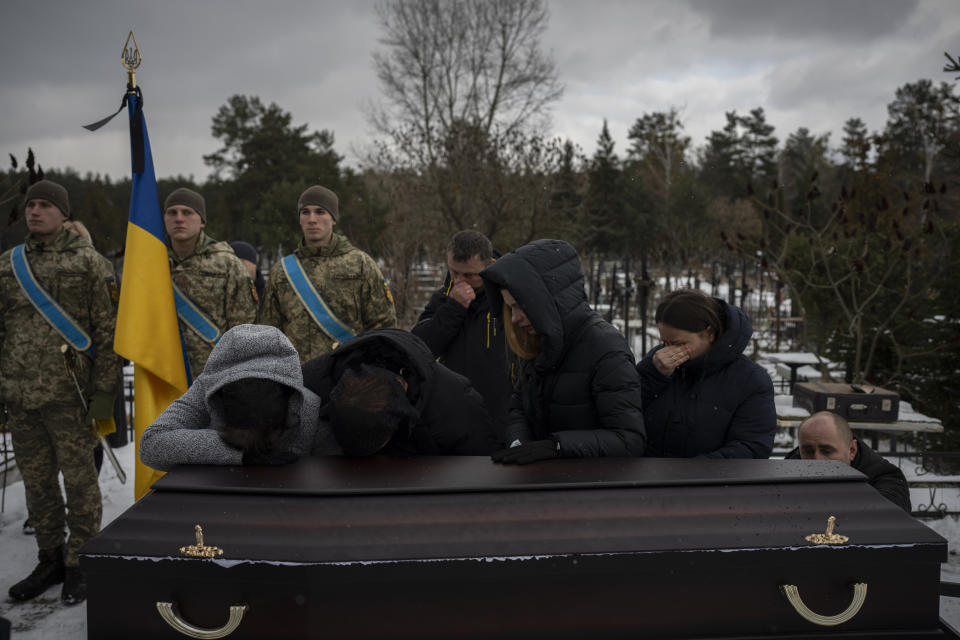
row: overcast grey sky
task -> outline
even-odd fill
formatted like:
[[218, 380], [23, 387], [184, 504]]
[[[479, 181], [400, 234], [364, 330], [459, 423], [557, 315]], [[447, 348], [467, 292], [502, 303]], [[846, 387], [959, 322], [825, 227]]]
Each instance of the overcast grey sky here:
[[[292, 0], [34, 0], [27, 2], [0, 1], [0, 153], [22, 157], [30, 145], [43, 165], [122, 177], [129, 173], [128, 132], [121, 116], [95, 134], [81, 128], [118, 108], [126, 81], [119, 59], [129, 30], [133, 28], [145, 58], [136, 76], [142, 90], [158, 176], [191, 175], [202, 182], [209, 172], [201, 157], [219, 147], [210, 133], [211, 118], [232, 94], [255, 95], [292, 113], [294, 123], [335, 132], [337, 150], [349, 165], [357, 164], [356, 150], [369, 143], [373, 135], [364, 117], [365, 106], [381, 99], [370, 56], [380, 45], [372, 1]], [[953, 82], [953, 77], [942, 72], [944, 51], [960, 55], [960, 2], [953, 0], [679, 0], [594, 1], [552, 0], [544, 48], [552, 53], [566, 91], [552, 109], [553, 134], [570, 138], [591, 155], [605, 117], [622, 156], [629, 127], [642, 113], [677, 107], [695, 146], [725, 123], [724, 112], [763, 106], [781, 141], [802, 125], [817, 133], [833, 132], [832, 145], [839, 146], [844, 121], [859, 116], [872, 131], [882, 129], [895, 88], [922, 78]]]

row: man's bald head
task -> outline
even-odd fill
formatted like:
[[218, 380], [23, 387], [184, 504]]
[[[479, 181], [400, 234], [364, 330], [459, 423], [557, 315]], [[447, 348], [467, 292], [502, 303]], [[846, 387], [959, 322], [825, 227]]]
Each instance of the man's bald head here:
[[801, 459], [835, 460], [851, 464], [857, 452], [857, 443], [854, 438], [848, 422], [841, 416], [828, 411], [823, 411], [814, 414], [802, 422], [798, 429], [798, 437]]

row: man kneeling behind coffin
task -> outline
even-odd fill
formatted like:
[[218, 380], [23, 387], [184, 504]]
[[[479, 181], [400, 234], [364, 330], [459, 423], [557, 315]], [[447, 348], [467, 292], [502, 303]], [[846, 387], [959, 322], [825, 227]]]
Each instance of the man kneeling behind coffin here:
[[909, 486], [901, 470], [853, 436], [849, 423], [840, 415], [827, 411], [822, 411], [813, 414], [800, 424], [797, 435], [799, 443], [798, 447], [786, 455], [786, 459], [823, 460], [836, 460], [849, 465], [866, 475], [870, 485], [886, 498], [909, 513], [911, 509]]
[[140, 443], [140, 457], [145, 464], [158, 470], [168, 470], [178, 464], [282, 464], [291, 462], [304, 455], [337, 455], [343, 453], [329, 425], [321, 419], [321, 399], [304, 387], [298, 354], [289, 340], [279, 329], [270, 326], [243, 324], [228, 330], [213, 349], [202, 373], [186, 393], [172, 403], [143, 433]]

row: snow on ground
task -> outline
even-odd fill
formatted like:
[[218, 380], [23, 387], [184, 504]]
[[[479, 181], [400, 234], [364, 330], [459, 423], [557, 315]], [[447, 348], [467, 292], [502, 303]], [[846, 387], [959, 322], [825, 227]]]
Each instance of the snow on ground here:
[[[34, 537], [22, 534], [22, 524], [27, 515], [22, 480], [7, 486], [3, 512], [0, 516], [0, 616], [12, 622], [12, 640], [74, 640], [86, 638], [86, 605], [68, 607], [60, 602], [60, 585], [53, 586], [36, 599], [25, 603], [17, 603], [8, 599], [7, 591], [11, 585], [29, 575], [37, 561], [37, 550]], [[100, 475], [100, 483], [103, 496], [103, 512], [102, 525], [106, 525], [133, 504], [133, 464], [134, 446], [129, 445], [113, 450], [128, 477], [126, 484], [121, 484], [106, 457]]]
[[[33, 536], [23, 536], [21, 529], [26, 513], [22, 482], [17, 482], [7, 487], [4, 510], [0, 517], [0, 614], [12, 622], [13, 640], [77, 640], [86, 638], [86, 605], [67, 607], [59, 602], [60, 585], [51, 588], [36, 600], [26, 603], [15, 603], [6, 599], [6, 592], [10, 585], [29, 574], [36, 562], [36, 548]], [[109, 462], [105, 461], [100, 477], [104, 503], [103, 525], [106, 525], [133, 503], [133, 445], [114, 450], [129, 478], [126, 485], [121, 485]], [[936, 520], [925, 519], [920, 521], [947, 539], [949, 543], [949, 561], [943, 565], [941, 575], [942, 580], [960, 582], [960, 524], [957, 517], [950, 516]], [[941, 598], [941, 615], [955, 627], [960, 627], [960, 599]], [[950, 489], [936, 497], [938, 502], [945, 502], [954, 510], [960, 505], [960, 489]], [[922, 504], [930, 500], [926, 489], [913, 489], [910, 494], [915, 504]], [[905, 461], [903, 468], [909, 478], [912, 474]]]

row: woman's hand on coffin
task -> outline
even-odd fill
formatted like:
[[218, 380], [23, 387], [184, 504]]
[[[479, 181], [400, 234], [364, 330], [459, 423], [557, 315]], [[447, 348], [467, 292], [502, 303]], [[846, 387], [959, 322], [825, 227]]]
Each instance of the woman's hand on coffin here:
[[491, 457], [493, 461], [505, 464], [525, 464], [547, 459], [557, 458], [560, 454], [559, 441], [552, 439], [544, 439], [525, 443], [495, 452]]

